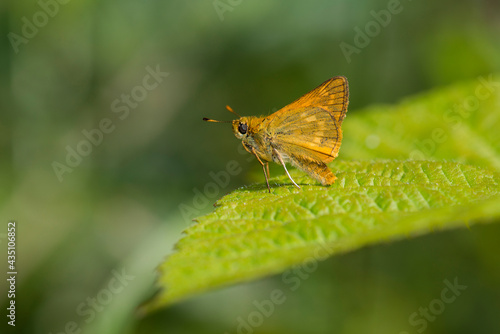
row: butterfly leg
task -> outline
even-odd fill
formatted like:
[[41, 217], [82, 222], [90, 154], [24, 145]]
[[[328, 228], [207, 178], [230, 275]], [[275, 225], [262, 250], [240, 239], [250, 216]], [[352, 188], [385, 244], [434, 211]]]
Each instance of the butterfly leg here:
[[[269, 193], [272, 191], [270, 191], [270, 187], [269, 183], [268, 178], [270, 174], [269, 173], [269, 163], [267, 162], [266, 161], [265, 166], [266, 167], [264, 170], [264, 165], [262, 165], [265, 176], [268, 189]], [[266, 172], [267, 169], [267, 174]]]
[[300, 189], [300, 186], [293, 180], [288, 171], [286, 167], [285, 163], [282, 158], [278, 151], [277, 150], [273, 148], [273, 151], [275, 155], [276, 155], [283, 166], [289, 178], [296, 187]]
[[[262, 165], [264, 174], [265, 176], [266, 182], [268, 189], [269, 193], [271, 192], [270, 189], [270, 187], [268, 179], [269, 173], [269, 169], [268, 162], [267, 162], [264, 164], [259, 157], [255, 151], [255, 150], [252, 146], [251, 151], [251, 153], [255, 155], [260, 164]], [[267, 168], [267, 173], [266, 171]]]

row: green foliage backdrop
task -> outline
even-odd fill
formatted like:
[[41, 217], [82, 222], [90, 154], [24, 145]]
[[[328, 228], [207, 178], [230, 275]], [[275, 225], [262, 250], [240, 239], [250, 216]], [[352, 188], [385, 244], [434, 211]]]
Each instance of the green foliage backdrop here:
[[[497, 316], [490, 311], [500, 308], [498, 224], [473, 224], [498, 221], [493, 201], [499, 167], [498, 86], [500, 67], [500, 4], [488, 0], [441, 1], [235, 1], [79, 1], [45, 0], [1, 2], [0, 12], [0, 172], [0, 268], [5, 272], [7, 224], [10, 219], [18, 222], [16, 333], [224, 333], [234, 333], [275, 290], [286, 291], [286, 299], [252, 331], [259, 333], [351, 333], [413, 333], [422, 328], [411, 323], [410, 317], [439, 297], [446, 280], [466, 285], [467, 289], [426, 327], [426, 333], [499, 333]], [[405, 230], [412, 233], [392, 233], [386, 237], [399, 242], [379, 242], [372, 234], [383, 225], [364, 225], [372, 235], [362, 240], [344, 221], [345, 235], [324, 220], [318, 224], [326, 234], [323, 246], [337, 238], [354, 237], [350, 251], [318, 262], [314, 271], [304, 274], [299, 263], [310, 245], [316, 245], [319, 231], [299, 224], [299, 220], [334, 213], [318, 196], [317, 185], [303, 186], [310, 200], [302, 202], [283, 176], [280, 166], [271, 166], [274, 194], [264, 194], [262, 170], [253, 157], [245, 153], [227, 125], [202, 123], [202, 117], [226, 120], [233, 117], [223, 108], [226, 104], [242, 115], [264, 115], [282, 107], [334, 75], [345, 75], [350, 82], [350, 107], [343, 126], [345, 136], [339, 158], [330, 165], [343, 181], [324, 191], [325, 200], [340, 201], [343, 192], [351, 199], [361, 195], [387, 210], [401, 204], [396, 186], [373, 192], [377, 184], [402, 182], [384, 174], [382, 166], [394, 171], [399, 163], [408, 175], [423, 175], [407, 160], [419, 160], [427, 173], [439, 177], [432, 183], [415, 178], [403, 187], [420, 189], [429, 198], [442, 192], [444, 197], [430, 202], [434, 209], [408, 205], [408, 217], [426, 217]], [[156, 271], [159, 263], [183, 273], [187, 262], [176, 265], [191, 247], [199, 247], [194, 263], [217, 254], [202, 228], [218, 225], [215, 220], [253, 214], [253, 210], [231, 210], [245, 206], [239, 195], [253, 200], [287, 199], [302, 212], [290, 226], [273, 220], [274, 231], [298, 231], [307, 245], [304, 251], [273, 253], [271, 266], [263, 267], [263, 256], [232, 272], [235, 278], [213, 275], [220, 267], [210, 265], [205, 276], [196, 271], [176, 286]], [[154, 295], [156, 279], [166, 284], [170, 306], [139, 318], [136, 307]], [[237, 166], [229, 180], [214, 192], [204, 191], [215, 174], [228, 170], [228, 166]], [[1, 333], [14, 330], [6, 322], [7, 280], [0, 281]], [[442, 228], [462, 225], [470, 217], [469, 227], [413, 238], [414, 234], [429, 230], [424, 225], [442, 222]], [[214, 233], [238, 235], [238, 224], [222, 224]], [[301, 274], [300, 284], [287, 285], [289, 274]], [[473, 177], [465, 187], [458, 169]], [[449, 211], [429, 218], [425, 213], [435, 209]], [[448, 180], [458, 183], [459, 187], [437, 187]], [[349, 219], [367, 222], [361, 211]], [[292, 173], [305, 184], [311, 181], [296, 171]], [[264, 205], [254, 218], [265, 218]], [[437, 166], [450, 173], [443, 179]], [[239, 227], [252, 229], [252, 220]], [[250, 249], [238, 244], [234, 252]], [[246, 284], [230, 284], [256, 277]], [[344, 45], [350, 45], [352, 53], [345, 53]], [[266, 247], [280, 249], [270, 241]], [[462, 212], [461, 220], [450, 219]], [[177, 254], [173, 247], [181, 239]]]

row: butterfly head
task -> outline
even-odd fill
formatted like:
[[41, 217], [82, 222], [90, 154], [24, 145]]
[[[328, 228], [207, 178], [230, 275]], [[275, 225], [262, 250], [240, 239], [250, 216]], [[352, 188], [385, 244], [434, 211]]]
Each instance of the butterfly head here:
[[247, 136], [248, 136], [249, 132], [249, 119], [246, 117], [239, 117], [241, 118], [232, 121], [232, 126], [233, 132], [238, 139], [242, 139]]

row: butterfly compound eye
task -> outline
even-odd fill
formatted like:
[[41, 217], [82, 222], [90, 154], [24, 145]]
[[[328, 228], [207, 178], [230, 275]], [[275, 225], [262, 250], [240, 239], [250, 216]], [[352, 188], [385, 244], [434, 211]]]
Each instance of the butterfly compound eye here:
[[243, 123], [240, 123], [238, 127], [238, 131], [242, 134], [246, 134], [248, 129], [247, 124]]

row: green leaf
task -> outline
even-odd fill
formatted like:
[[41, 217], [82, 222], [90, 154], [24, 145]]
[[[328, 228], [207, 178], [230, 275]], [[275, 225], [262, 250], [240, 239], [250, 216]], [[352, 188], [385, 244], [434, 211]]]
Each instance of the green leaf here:
[[[292, 177], [301, 185], [301, 189], [294, 188], [286, 176], [271, 179], [272, 190], [270, 195], [264, 183], [239, 189], [217, 201], [215, 211], [197, 219], [197, 223], [185, 230], [185, 236], [177, 243], [177, 251], [159, 266], [160, 275], [158, 283], [162, 290], [143, 310], [151, 310], [214, 288], [278, 273], [301, 263], [321, 260], [332, 255], [354, 250], [367, 245], [405, 238], [440, 230], [491, 222], [500, 217], [500, 118], [500, 88], [487, 90], [500, 81], [498, 77], [487, 77], [472, 83], [453, 86], [406, 100], [396, 107], [373, 107], [351, 114], [344, 123], [344, 141], [341, 151], [341, 157], [330, 165], [338, 179], [332, 187], [323, 187], [300, 171], [291, 170]], [[435, 161], [407, 160], [412, 158], [436, 160]], [[387, 158], [399, 160], [370, 160], [375, 158]], [[346, 159], [369, 159], [361, 162]], [[487, 87], [483, 81], [494, 83]]]

